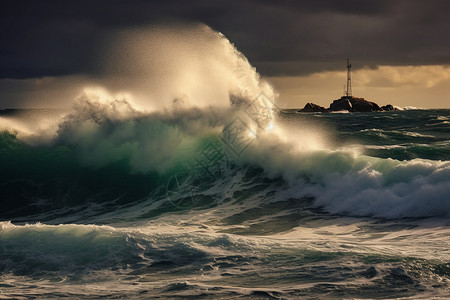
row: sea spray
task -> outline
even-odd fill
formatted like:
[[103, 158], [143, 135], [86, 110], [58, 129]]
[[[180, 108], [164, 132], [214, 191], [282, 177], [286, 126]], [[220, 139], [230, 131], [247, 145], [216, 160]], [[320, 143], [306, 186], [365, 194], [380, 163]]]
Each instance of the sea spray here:
[[184, 158], [175, 155], [189, 155], [185, 153], [179, 153], [179, 149], [189, 150], [189, 145], [196, 138], [220, 131], [219, 127], [223, 125], [228, 111], [211, 108], [203, 110], [193, 108], [183, 109], [177, 109], [163, 113], [141, 113], [133, 108], [125, 99], [113, 99], [103, 103], [84, 95], [79, 100], [74, 112], [66, 116], [59, 126], [57, 138], [54, 143], [70, 145], [77, 149], [83, 162], [90, 166], [100, 167], [115, 162], [125, 160], [129, 162], [131, 170], [145, 172], [152, 170], [162, 172], [166, 171], [173, 167], [176, 162]]
[[144, 30], [140, 29], [127, 30], [119, 33], [110, 39], [103, 63], [105, 78], [102, 85], [114, 92], [122, 90], [132, 92], [138, 107], [160, 110], [171, 107], [174, 101], [188, 106], [203, 107], [213, 106], [218, 107], [230, 107], [230, 95], [235, 95], [242, 99], [253, 100], [262, 92], [274, 100], [277, 96], [272, 86], [265, 82], [250, 64], [245, 56], [236, 49], [232, 43], [223, 35], [202, 24], [174, 24], [164, 26], [152, 27]]

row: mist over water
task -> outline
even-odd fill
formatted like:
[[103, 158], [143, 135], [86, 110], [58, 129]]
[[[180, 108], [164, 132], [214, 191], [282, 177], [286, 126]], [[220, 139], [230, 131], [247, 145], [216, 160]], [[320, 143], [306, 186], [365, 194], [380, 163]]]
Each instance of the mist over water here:
[[450, 151], [449, 110], [417, 110], [375, 113], [331, 114], [304, 114], [276, 108], [277, 92], [263, 80], [245, 57], [221, 34], [204, 25], [181, 24], [120, 32], [109, 41], [101, 60], [103, 73], [90, 81], [76, 99], [60, 99], [72, 104], [69, 110], [0, 110], [1, 199], [0, 204], [0, 260], [1, 296], [10, 297], [154, 297], [296, 298], [300, 297], [357, 298], [446, 297], [449, 284]]
[[178, 105], [201, 107], [213, 106], [220, 107], [230, 107], [230, 94], [250, 101], [263, 91], [271, 100], [276, 97], [273, 88], [268, 84], [260, 80], [260, 76], [250, 64], [244, 55], [237, 50], [223, 35], [202, 24], [182, 24], [138, 30], [139, 29], [120, 32], [110, 39], [103, 64], [103, 70], [107, 76], [106, 84], [113, 87], [113, 91], [131, 91], [138, 105], [146, 109], [159, 109], [170, 108], [173, 104]]

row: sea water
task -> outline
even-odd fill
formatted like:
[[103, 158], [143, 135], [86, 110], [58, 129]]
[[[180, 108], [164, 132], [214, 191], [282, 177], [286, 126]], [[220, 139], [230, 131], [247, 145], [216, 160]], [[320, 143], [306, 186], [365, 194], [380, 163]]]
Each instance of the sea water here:
[[[148, 298], [297, 299], [409, 298], [416, 299], [447, 298], [450, 293], [450, 110], [418, 110], [363, 113], [299, 113], [295, 110], [270, 109], [269, 121], [256, 118], [250, 106], [219, 110], [211, 108], [174, 110], [169, 113], [138, 112], [115, 105], [86, 105], [67, 112], [52, 110], [1, 110], [0, 117], [2, 128], [0, 139], [0, 298], [24, 299], [66, 297], [93, 299], [100, 298]], [[27, 129], [38, 120], [50, 120], [54, 116], [54, 132], [27, 134]]]

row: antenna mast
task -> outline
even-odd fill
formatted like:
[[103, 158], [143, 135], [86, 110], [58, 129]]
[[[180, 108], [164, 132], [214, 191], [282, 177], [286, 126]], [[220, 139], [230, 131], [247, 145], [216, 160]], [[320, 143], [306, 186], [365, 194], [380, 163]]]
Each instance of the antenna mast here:
[[351, 65], [349, 59], [347, 59], [347, 84], [345, 92], [345, 96], [350, 97], [352, 96], [351, 81]]

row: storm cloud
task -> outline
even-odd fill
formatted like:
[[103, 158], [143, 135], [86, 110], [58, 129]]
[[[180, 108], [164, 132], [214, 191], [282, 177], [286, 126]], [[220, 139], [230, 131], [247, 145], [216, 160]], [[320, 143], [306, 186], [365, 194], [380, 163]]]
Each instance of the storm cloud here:
[[94, 76], [102, 71], [98, 63], [106, 41], [120, 30], [174, 22], [203, 23], [223, 33], [249, 60], [263, 76], [299, 76], [323, 71], [342, 70], [346, 57], [358, 62], [357, 68], [376, 67], [380, 65], [450, 65], [450, 42], [448, 38], [450, 2], [441, 0], [418, 1], [414, 0], [384, 1], [339, 1], [325, 0], [303, 1], [221, 1], [199, 0], [187, 1], [177, 0], [155, 1], [132, 0], [62, 1], [41, 0], [37, 1], [2, 1], [0, 5], [0, 17], [2, 24], [0, 31], [0, 78], [13, 78], [20, 79], [50, 76], [75, 75], [87, 75]]

